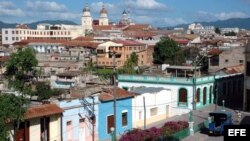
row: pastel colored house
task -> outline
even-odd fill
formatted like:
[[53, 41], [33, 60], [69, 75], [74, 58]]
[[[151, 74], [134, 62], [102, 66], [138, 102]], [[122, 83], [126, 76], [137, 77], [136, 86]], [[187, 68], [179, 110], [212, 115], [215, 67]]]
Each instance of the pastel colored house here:
[[94, 134], [94, 140], [98, 140], [97, 131], [96, 127], [98, 126], [98, 120], [95, 119], [98, 118], [98, 105], [94, 104], [94, 111], [96, 112], [93, 112], [93, 102], [96, 103], [98, 102], [98, 97], [87, 97], [85, 98], [76, 98], [65, 100], [63, 100], [59, 101], [59, 104], [62, 109], [64, 109], [62, 120], [62, 124], [63, 140], [68, 141], [92, 141], [93, 139], [93, 132]]
[[178, 115], [183, 114], [188, 112], [192, 109], [198, 109], [210, 104], [213, 103], [214, 97], [213, 89], [214, 87], [214, 83], [215, 79], [214, 76], [209, 76], [192, 78], [176, 77], [151, 76], [141, 75], [119, 75], [118, 78], [118, 86], [121, 88], [127, 89], [129, 90], [134, 87], [160, 87], [168, 89], [173, 93], [173, 97], [171, 98], [171, 102], [173, 102], [172, 107], [175, 109], [171, 111], [171, 115]]
[[100, 102], [98, 106], [98, 117], [98, 124], [99, 122], [98, 131], [98, 138], [100, 141], [110, 139], [111, 127], [114, 127], [114, 118], [116, 117], [116, 135], [118, 136], [125, 132], [127, 130], [132, 128], [132, 99], [134, 96], [134, 94], [119, 88], [115, 88], [117, 101], [116, 99], [116, 115], [115, 117], [114, 114], [114, 107], [113, 109], [114, 100], [113, 89], [106, 89], [100, 94], [99, 99]]
[[[61, 134], [62, 136], [61, 127], [61, 114], [63, 113], [63, 109], [62, 109], [55, 104], [44, 104], [42, 105], [35, 105], [29, 108], [25, 114], [25, 121], [21, 123], [18, 131], [17, 132], [17, 140], [20, 141], [49, 141], [47, 140], [54, 141], [61, 141], [62, 139]], [[12, 137], [10, 140], [13, 141]], [[13, 130], [10, 131], [13, 132]]]
[[[132, 101], [132, 105], [133, 109], [132, 112], [133, 128], [143, 128], [144, 124], [144, 114], [146, 114], [146, 126], [154, 123], [157, 122], [166, 120], [167, 118], [171, 116], [172, 104], [172, 95], [173, 97], [171, 90], [165, 88], [147, 87], [140, 87], [142, 88], [138, 88], [131, 90], [135, 95], [135, 96]], [[146, 113], [144, 113], [144, 104], [143, 99], [145, 99], [145, 107]]]

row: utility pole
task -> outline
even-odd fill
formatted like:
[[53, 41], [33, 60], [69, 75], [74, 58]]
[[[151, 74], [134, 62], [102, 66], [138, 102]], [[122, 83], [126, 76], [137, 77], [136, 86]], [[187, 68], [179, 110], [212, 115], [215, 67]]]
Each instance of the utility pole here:
[[94, 112], [95, 114], [95, 108], [94, 110], [95, 103], [95, 99], [92, 95], [91, 97], [93, 101], [92, 105], [93, 115], [94, 116], [92, 120], [92, 129], [93, 127], [92, 132], [92, 141], [96, 140], [95, 139], [95, 122], [96, 118]]
[[145, 97], [143, 97], [143, 101], [144, 109], [144, 131], [146, 128], [146, 110], [145, 101]]
[[113, 67], [113, 91], [114, 101], [113, 106], [114, 110], [113, 108], [114, 112], [114, 141], [116, 141], [116, 129], [117, 131], [116, 124], [116, 97], [117, 99], [116, 94], [116, 83], [115, 68], [116, 64], [115, 59], [116, 55], [115, 57], [116, 53], [114, 52], [112, 52]]

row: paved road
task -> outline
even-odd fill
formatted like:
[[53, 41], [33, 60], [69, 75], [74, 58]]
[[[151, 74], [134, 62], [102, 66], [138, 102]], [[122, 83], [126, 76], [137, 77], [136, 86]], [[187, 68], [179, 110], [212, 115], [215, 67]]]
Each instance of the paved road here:
[[181, 141], [223, 141], [224, 139], [224, 137], [222, 136], [209, 136], [205, 134], [203, 134], [199, 132], [196, 133], [192, 136], [190, 136], [186, 138], [185, 138]]

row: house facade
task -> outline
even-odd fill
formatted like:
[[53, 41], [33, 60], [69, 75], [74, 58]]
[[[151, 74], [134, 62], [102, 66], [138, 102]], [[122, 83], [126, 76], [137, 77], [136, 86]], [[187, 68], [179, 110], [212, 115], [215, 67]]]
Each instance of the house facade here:
[[[57, 141], [61, 141], [62, 139], [61, 134], [62, 136], [61, 127], [61, 118], [63, 111], [64, 110], [60, 108], [55, 104], [45, 104], [41, 105], [38, 105], [30, 107], [25, 114], [24, 118], [24, 122], [21, 123], [18, 131], [17, 132], [17, 140], [20, 141], [50, 141], [48, 140]], [[12, 128], [11, 132], [13, 132], [13, 127], [10, 126], [10, 130]], [[9, 140], [14, 141], [13, 137]]]
[[117, 98], [116, 103], [116, 115], [114, 115], [114, 110], [113, 106], [114, 102], [114, 96], [112, 93], [114, 89], [107, 89], [102, 92], [99, 97], [99, 102], [100, 102], [98, 106], [99, 111], [98, 112], [98, 120], [99, 124], [98, 131], [98, 137], [99, 141], [101, 141], [106, 140], [111, 138], [111, 130], [112, 126], [114, 129], [114, 120], [116, 117], [116, 136], [120, 135], [126, 131], [132, 128], [132, 97], [135, 96], [131, 93], [126, 91], [119, 88], [115, 88], [116, 98]]
[[94, 113], [93, 110], [93, 101], [94, 99], [94, 103], [97, 103], [98, 99], [98, 97], [93, 97], [93, 99], [92, 99], [89, 97], [86, 98], [79, 98], [67, 99], [59, 101], [59, 104], [62, 109], [64, 109], [62, 120], [62, 124], [63, 140], [68, 141], [76, 141], [74, 140], [81, 141], [92, 141], [93, 139], [93, 133], [94, 135], [94, 140], [98, 140], [98, 134], [97, 130], [98, 124], [98, 120], [94, 118], [98, 118], [98, 105], [94, 104]]
[[188, 112], [193, 109], [198, 109], [210, 104], [213, 103], [214, 97], [213, 89], [214, 87], [214, 76], [210, 76], [193, 78], [189, 78], [169, 77], [158, 76], [130, 75], [119, 75], [118, 78], [118, 87], [130, 90], [131, 88], [142, 87], [142, 86], [149, 87], [160, 87], [165, 88], [171, 90], [172, 94], [173, 95], [171, 99], [172, 105], [171, 115], [173, 116], [176, 115], [180, 115]]
[[[166, 120], [169, 117], [171, 117], [172, 102], [172, 94], [171, 90], [164, 88], [146, 87], [142, 87], [140, 88], [136, 88], [130, 91], [134, 93], [135, 93], [135, 97], [133, 98], [132, 103], [133, 111], [132, 109], [133, 115], [132, 113], [133, 128], [143, 128], [144, 126], [144, 115], [146, 118], [146, 126], [154, 123], [157, 122]], [[144, 110], [144, 101], [145, 103], [145, 113]]]

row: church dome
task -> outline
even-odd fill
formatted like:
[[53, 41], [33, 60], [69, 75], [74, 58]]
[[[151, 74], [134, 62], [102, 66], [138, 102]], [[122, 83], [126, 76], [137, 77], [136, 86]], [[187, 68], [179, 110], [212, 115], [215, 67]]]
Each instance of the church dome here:
[[122, 14], [127, 14], [127, 11], [125, 9]]
[[104, 3], [100, 12], [100, 14], [107, 14], [107, 10], [105, 9], [104, 5]]
[[83, 9], [83, 12], [90, 12], [90, 8], [87, 6], [86, 5]]

